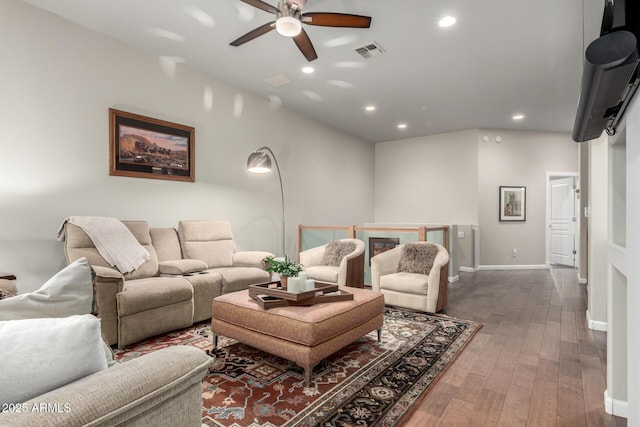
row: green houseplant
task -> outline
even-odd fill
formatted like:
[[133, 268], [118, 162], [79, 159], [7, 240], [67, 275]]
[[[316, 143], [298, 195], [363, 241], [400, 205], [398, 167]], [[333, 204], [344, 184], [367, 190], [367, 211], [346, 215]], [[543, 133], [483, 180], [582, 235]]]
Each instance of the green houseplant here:
[[285, 255], [284, 260], [274, 259], [276, 258], [270, 257], [266, 258], [267, 267], [265, 271], [277, 273], [280, 277], [280, 281], [284, 289], [288, 288], [287, 287], [287, 277], [297, 277], [299, 273], [303, 270], [303, 265], [291, 260]]

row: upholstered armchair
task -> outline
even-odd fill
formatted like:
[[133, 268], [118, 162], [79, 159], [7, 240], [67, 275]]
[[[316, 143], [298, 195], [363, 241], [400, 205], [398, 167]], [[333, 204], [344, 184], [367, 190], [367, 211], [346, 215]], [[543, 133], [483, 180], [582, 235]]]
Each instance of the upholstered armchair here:
[[346, 286], [364, 288], [364, 256], [365, 246], [364, 242], [358, 239], [344, 238], [346, 239], [333, 240], [329, 243], [300, 252], [299, 257], [300, 263], [304, 266], [304, 270], [310, 279]]
[[448, 268], [449, 255], [447, 250], [441, 245], [428, 242], [416, 242], [402, 245], [371, 258], [371, 269], [372, 289], [383, 294], [385, 298], [385, 304], [433, 313], [440, 311], [447, 305]]

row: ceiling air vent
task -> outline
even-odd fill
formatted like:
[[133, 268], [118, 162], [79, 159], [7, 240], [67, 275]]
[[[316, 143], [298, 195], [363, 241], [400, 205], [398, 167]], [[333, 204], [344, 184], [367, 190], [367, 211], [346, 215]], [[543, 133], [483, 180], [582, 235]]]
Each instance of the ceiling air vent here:
[[386, 51], [376, 42], [372, 42], [362, 47], [355, 49], [356, 52], [366, 59], [380, 55]]
[[274, 87], [278, 87], [291, 83], [291, 80], [283, 74], [279, 74], [279, 75], [274, 76], [265, 80], [266, 83]]

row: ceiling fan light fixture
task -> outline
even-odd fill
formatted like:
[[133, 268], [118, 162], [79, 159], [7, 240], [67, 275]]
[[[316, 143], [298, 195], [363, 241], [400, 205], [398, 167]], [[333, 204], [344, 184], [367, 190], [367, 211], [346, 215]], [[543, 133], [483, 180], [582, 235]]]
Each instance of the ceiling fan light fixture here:
[[290, 16], [282, 16], [276, 20], [276, 29], [278, 33], [286, 37], [294, 37], [301, 33], [302, 27], [302, 22], [298, 19], [294, 17]]
[[372, 17], [341, 13], [330, 13], [320, 12], [302, 13], [302, 9], [306, 3], [306, 0], [279, 0], [277, 8], [261, 0], [240, 0], [244, 3], [269, 13], [275, 16], [275, 21], [268, 22], [248, 32], [230, 43], [231, 46], [239, 46], [273, 30], [286, 37], [291, 38], [308, 62], [315, 60], [318, 56], [312, 43], [302, 24], [314, 26], [329, 27], [370, 28]]

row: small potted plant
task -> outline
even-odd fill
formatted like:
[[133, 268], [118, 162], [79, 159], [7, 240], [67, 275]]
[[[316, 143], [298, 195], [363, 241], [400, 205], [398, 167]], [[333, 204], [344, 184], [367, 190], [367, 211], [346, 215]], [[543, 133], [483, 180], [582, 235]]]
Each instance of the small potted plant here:
[[299, 273], [303, 270], [303, 265], [291, 260], [285, 255], [284, 260], [271, 257], [266, 258], [267, 266], [266, 271], [276, 273], [280, 276], [280, 281], [283, 288], [285, 291], [287, 288], [287, 277], [297, 277]]

